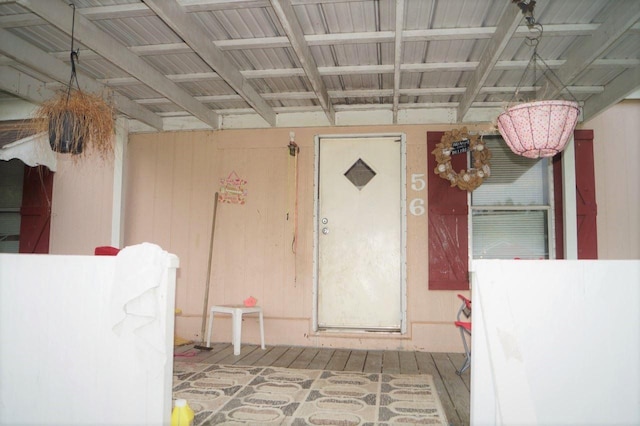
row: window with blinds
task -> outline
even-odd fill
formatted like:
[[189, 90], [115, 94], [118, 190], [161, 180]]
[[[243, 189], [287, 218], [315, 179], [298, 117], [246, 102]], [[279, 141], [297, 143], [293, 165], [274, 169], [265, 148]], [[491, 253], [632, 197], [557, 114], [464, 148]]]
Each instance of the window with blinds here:
[[550, 229], [552, 208], [550, 193], [552, 176], [547, 158], [533, 160], [513, 154], [501, 137], [497, 136], [483, 137], [492, 154], [491, 162], [491, 176], [478, 188], [472, 192], [471, 201], [472, 255], [473, 259], [548, 259], [552, 255], [550, 250], [553, 233]]

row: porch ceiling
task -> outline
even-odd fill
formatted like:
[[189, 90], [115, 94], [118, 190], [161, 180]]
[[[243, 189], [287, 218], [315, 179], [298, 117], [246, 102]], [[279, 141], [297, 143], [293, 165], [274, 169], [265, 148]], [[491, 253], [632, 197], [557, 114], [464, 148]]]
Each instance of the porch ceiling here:
[[[527, 93], [533, 82], [520, 82], [533, 50], [525, 41], [530, 34], [519, 8], [510, 0], [75, 0], [75, 47], [79, 49], [79, 82], [84, 91], [112, 91], [118, 112], [130, 119], [133, 132], [193, 128], [248, 128], [340, 125], [449, 123], [491, 121], [512, 98], [517, 86]], [[640, 88], [640, 10], [637, 0], [537, 0], [534, 16], [545, 28], [537, 52], [568, 90], [558, 96], [576, 99], [583, 105], [583, 118], [587, 120]], [[70, 75], [70, 52], [73, 11], [68, 0], [0, 0], [0, 106], [22, 99], [37, 104], [68, 83]]]

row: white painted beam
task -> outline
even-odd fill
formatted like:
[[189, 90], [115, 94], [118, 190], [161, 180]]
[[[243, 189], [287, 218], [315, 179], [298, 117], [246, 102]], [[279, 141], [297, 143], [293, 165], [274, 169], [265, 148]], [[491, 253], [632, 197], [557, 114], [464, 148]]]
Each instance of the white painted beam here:
[[119, 117], [116, 121], [116, 128], [114, 151], [113, 185], [112, 204], [111, 246], [123, 249], [124, 244], [125, 202], [124, 181], [125, 183], [125, 163], [128, 141], [128, 120]]
[[[394, 89], [356, 89], [352, 90], [331, 90], [327, 92], [331, 99], [342, 98], [383, 97], [394, 96]], [[433, 88], [399, 89], [397, 93], [401, 96], [457, 95], [465, 93], [465, 87], [447, 87], [443, 88]], [[266, 100], [280, 101], [285, 100], [314, 100], [318, 98], [314, 92], [307, 91], [303, 92], [286, 92], [266, 93], [261, 96]], [[237, 94], [224, 94], [222, 95], [213, 95], [195, 96], [197, 100], [206, 103], [233, 101], [239, 101], [243, 99]], [[573, 93], [592, 94], [599, 94], [604, 92], [604, 86], [573, 86], [568, 89]], [[517, 88], [513, 86], [485, 87], [478, 92], [484, 94], [490, 94], [513, 93]], [[147, 98], [135, 101], [142, 105], [158, 105], [172, 103], [169, 99], [162, 97], [158, 98]], [[532, 92], [536, 89], [532, 86], [523, 86], [519, 88], [520, 92]], [[396, 109], [409, 108], [414, 104], [399, 104]], [[375, 105], [367, 104], [362, 108], [373, 108]], [[504, 104], [504, 102], [493, 102], [492, 105]], [[487, 104], [475, 102], [472, 105]]]
[[568, 260], [572, 259], [574, 260], [578, 258], [577, 223], [576, 173], [575, 150], [575, 144], [573, 134], [561, 155], [562, 177], [563, 199], [555, 202], [563, 202], [563, 212], [564, 252], [564, 258]]
[[317, 65], [306, 42], [303, 31], [291, 4], [289, 0], [271, 0], [271, 4], [298, 58], [309, 80], [328, 119], [331, 124], [335, 124], [335, 113], [325, 85], [318, 71]]
[[[0, 101], [0, 120], [25, 120], [30, 119], [37, 108], [37, 104], [23, 99], [15, 95], [8, 98], [5, 98]], [[2, 84], [2, 77], [0, 79], [0, 84]], [[0, 77], [1, 77], [1, 70], [0, 72]]]
[[[402, 31], [402, 40], [407, 41], [444, 41], [489, 39], [495, 32], [497, 27], [479, 27], [471, 28], [433, 29], [407, 30]], [[395, 31], [370, 31], [366, 32], [357, 32], [322, 34], [310, 34], [303, 36], [309, 46], [317, 46], [372, 43], [393, 43], [395, 39]], [[275, 48], [285, 48], [290, 46], [288, 38], [283, 36], [276, 36], [272, 37], [261, 37], [241, 39], [216, 40], [212, 42], [222, 50], [237, 50]], [[589, 35], [599, 28], [599, 24], [550, 24], [544, 26], [544, 33], [546, 37], [567, 36], [582, 36]], [[530, 35], [530, 30], [525, 26], [519, 26], [514, 34], [514, 38], [522, 38]], [[12, 18], [8, 17], [3, 21], [1, 16], [0, 26], [14, 26], [12, 20], [16, 21], [16, 27], [21, 21], [18, 17]], [[636, 24], [630, 30], [640, 32], [640, 24]], [[23, 17], [22, 21], [29, 22], [27, 17]], [[154, 47], [150, 47], [151, 52]]]
[[[200, 103], [185, 91], [143, 60], [80, 14], [75, 15], [75, 39], [92, 49], [111, 62], [179, 105], [205, 123], [214, 128], [218, 127], [218, 119], [215, 113]], [[48, 22], [67, 34], [71, 36], [73, 11], [64, 1], [32, 0], [18, 0], [17, 2], [22, 6], [37, 14]]]
[[[401, 37], [406, 41], [478, 40], [491, 38], [497, 28], [493, 27], [447, 28], [404, 30]], [[303, 36], [309, 46], [363, 43], [394, 43], [395, 31], [371, 31], [327, 34], [311, 34]], [[132, 3], [134, 4], [87, 7], [77, 9], [77, 12], [93, 21], [97, 20], [151, 16], [155, 14], [143, 3]], [[286, 47], [290, 45], [288, 38], [280, 35], [279, 37], [261, 37], [242, 39], [216, 40], [212, 42], [221, 50], [236, 50]], [[589, 35], [598, 29], [599, 23], [587, 23], [583, 24], [548, 24], [544, 26], [545, 37], [574, 36], [582, 36]], [[186, 0], [177, 1], [189, 12], [243, 8], [252, 6], [257, 7], [254, 2], [221, 2], [201, 1], [198, 8]], [[11, 28], [46, 24], [45, 20], [32, 13], [0, 16], [0, 28]], [[517, 28], [514, 37], [527, 37], [531, 31], [524, 25]], [[640, 23], [631, 26], [631, 31], [640, 33]], [[270, 7], [269, 0], [262, 0], [259, 7]], [[148, 49], [163, 49], [160, 44]], [[132, 46], [132, 50], [139, 46]], [[293, 5], [300, 3], [294, 1]]]
[[180, 5], [190, 12], [223, 10], [231, 9], [244, 8], [269, 7], [269, 0], [177, 0]]
[[[191, 12], [196, 11], [208, 11], [224, 9], [247, 8], [264, 8], [269, 6], [269, 0], [177, 0], [181, 5]], [[356, 2], [360, 2], [363, 0], [293, 0], [293, 3], [297, 5], [316, 4], [341, 3]]]
[[[463, 71], [469, 72], [476, 69], [479, 63], [475, 61], [468, 62], [430, 63], [400, 64], [400, 70], [404, 73]], [[394, 65], [354, 65], [352, 66], [334, 66], [318, 67], [318, 72], [323, 76], [378, 74], [394, 74]], [[303, 68], [284, 68], [282, 69], [248, 70], [239, 71], [247, 79], [285, 78], [306, 76]], [[222, 79], [216, 72], [204, 72], [202, 73], [169, 74], [165, 76], [175, 82], [192, 82], [218, 80]], [[640, 66], [640, 59], [599, 59], [594, 61], [591, 67], [600, 69], [613, 68], [630, 68]], [[141, 84], [139, 80], [133, 77], [119, 77], [115, 78], [100, 79], [99, 82], [111, 86], [121, 86]], [[497, 61], [494, 70], [524, 70], [529, 61]], [[558, 68], [566, 62], [562, 60], [548, 60], [547, 64], [551, 69]], [[68, 57], [68, 52], [60, 52], [55, 54], [58, 58]], [[86, 51], [83, 51], [83, 59], [86, 59]]]
[[[68, 84], [71, 71], [70, 66], [66, 64], [20, 38], [5, 30], [0, 29], [0, 52], [18, 62], [64, 84]], [[154, 113], [115, 91], [113, 95], [114, 107], [123, 114], [149, 125], [158, 130], [162, 130], [162, 118]], [[105, 86], [88, 77], [80, 75], [78, 79], [81, 84], [81, 89], [96, 93], [104, 92]]]
[[[453, 125], [456, 121], [456, 110], [459, 103], [453, 102], [429, 104], [400, 104], [398, 114], [398, 124], [406, 125], [423, 124], [444, 124]], [[393, 104], [381, 104], [335, 105], [337, 125], [350, 125], [354, 124], [376, 126], [387, 124], [392, 124], [392, 112]], [[303, 107], [277, 107], [273, 109], [277, 112], [278, 121], [277, 127], [325, 127], [330, 125], [324, 112], [319, 105]], [[258, 128], [270, 128], [252, 108], [238, 108], [236, 109], [219, 109], [215, 111], [222, 117], [220, 129]], [[478, 123], [489, 127], [495, 118], [503, 109], [501, 103], [474, 103], [467, 115], [466, 124]], [[193, 118], [183, 110], [158, 114], [164, 117], [165, 130], [169, 131], [180, 130], [202, 130], [201, 122]], [[148, 127], [143, 125], [136, 121], [132, 121], [130, 127], [130, 133], [143, 133], [151, 131]]]
[[22, 14], [14, 14], [10, 15], [0, 16], [0, 28], [16, 28], [30, 26], [42, 25], [46, 25], [46, 21], [38, 16], [32, 13], [26, 13]]
[[155, 14], [143, 3], [130, 3], [132, 4], [109, 5], [103, 6], [85, 7], [78, 9], [81, 14], [92, 21], [97, 20], [118, 19], [151, 16]]
[[401, 69], [403, 46], [403, 40], [402, 36], [404, 21], [404, 0], [396, 0], [395, 14], [396, 14], [395, 26], [394, 61], [394, 83], [393, 106], [393, 123], [396, 124], [398, 119], [398, 108], [400, 92]]
[[613, 105], [626, 98], [627, 96], [640, 88], [640, 67], [634, 67], [625, 71], [611, 82], [605, 86], [604, 91], [600, 94], [588, 98], [584, 104], [583, 109], [583, 120], [586, 121], [594, 117]]
[[[489, 39], [494, 33], [497, 27], [481, 27], [473, 28], [404, 30], [401, 37], [405, 41], [444, 41]], [[320, 46], [350, 44], [379, 43], [393, 43], [395, 39], [395, 31], [381, 31], [377, 32], [359, 32], [324, 34], [311, 34], [303, 36], [309, 46]], [[285, 48], [290, 46], [289, 38], [283, 36], [237, 39], [215, 40], [211, 42], [222, 51], [235, 50], [277, 48]], [[558, 36], [570, 36], [589, 35], [598, 28], [600, 24], [562, 24], [545, 26], [545, 36], [549, 37]], [[171, 51], [178, 53], [191, 50], [186, 43], [170, 43], [144, 46], [130, 46], [131, 50], [140, 55], [156, 55]], [[47, 24], [44, 20], [33, 14], [0, 16], [0, 27], [7, 28]], [[526, 26], [520, 26], [516, 32], [514, 38], [527, 36], [530, 32]], [[640, 32], [640, 23], [631, 28]], [[80, 14], [87, 9], [79, 9]]]
[[146, 5], [150, 8], [175, 32], [252, 107], [271, 125], [275, 127], [276, 121], [275, 113], [269, 104], [262, 99], [260, 95], [246, 80], [227, 55], [212, 44], [207, 33], [201, 28], [200, 24], [179, 5], [174, 2], [155, 0], [147, 0]]
[[[566, 61], [556, 72], [556, 74], [562, 85], [571, 85], [583, 72], [589, 66], [618, 40], [627, 31], [640, 19], [640, 8], [635, 0], [630, 2], [616, 2], [610, 6], [615, 9], [590, 37], [586, 38], [580, 45], [570, 51]], [[549, 89], [542, 92], [541, 99], [555, 99], [562, 89], [551, 85]]]
[[498, 23], [496, 30], [493, 34], [483, 53], [479, 64], [469, 81], [467, 88], [460, 102], [457, 113], [457, 121], [461, 122], [475, 99], [508, 43], [517, 29], [522, 17], [521, 11], [515, 4], [507, 3], [504, 11]]
[[15, 69], [7, 66], [0, 66], [0, 89], [5, 91], [18, 97], [34, 103], [39, 104], [54, 96], [55, 92], [47, 89], [42, 82]]

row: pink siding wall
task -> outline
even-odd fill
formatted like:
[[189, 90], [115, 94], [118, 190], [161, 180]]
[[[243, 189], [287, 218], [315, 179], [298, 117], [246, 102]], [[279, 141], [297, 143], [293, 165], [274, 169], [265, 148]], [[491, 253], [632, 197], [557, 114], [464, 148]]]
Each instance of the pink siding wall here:
[[[404, 132], [407, 137], [407, 181], [413, 173], [426, 173], [426, 131], [440, 129], [433, 126], [371, 128], [325, 128], [205, 131], [131, 135], [128, 150], [125, 244], [151, 241], [178, 255], [182, 264], [178, 272], [176, 306], [183, 311], [177, 318], [177, 333], [181, 337], [200, 341], [201, 321], [205, 288], [214, 193], [220, 189], [219, 180], [233, 171], [246, 180], [248, 193], [245, 205], [219, 203], [213, 251], [209, 304], [240, 303], [251, 294], [265, 310], [267, 343], [356, 348], [400, 348], [436, 351], [462, 351], [459, 335], [452, 324], [458, 304], [455, 292], [427, 290], [427, 216], [408, 216], [407, 266], [408, 332], [405, 336], [322, 333], [312, 332], [314, 135], [321, 134]], [[292, 253], [295, 175], [293, 159], [288, 155], [289, 131], [295, 131], [295, 141], [300, 146], [299, 163], [298, 235], [297, 254]], [[231, 325], [226, 317], [216, 320], [214, 340], [229, 340]], [[254, 319], [246, 319], [243, 340], [258, 342], [258, 332]], [[426, 191], [417, 193], [408, 188], [408, 199], [419, 197], [426, 201]]]
[[630, 100], [617, 104], [580, 127], [594, 130], [594, 145], [596, 192], [597, 204], [598, 254], [600, 259], [640, 259], [640, 168], [638, 164], [640, 157], [640, 100]]
[[[402, 132], [407, 136], [407, 179], [414, 173], [432, 173], [426, 167], [426, 131], [449, 130], [452, 126], [385, 126], [381, 127], [360, 127], [174, 132], [130, 135], [125, 180], [125, 245], [151, 241], [180, 256], [176, 305], [184, 313], [177, 317], [177, 333], [182, 337], [199, 341], [207, 266], [214, 193], [220, 189], [219, 180], [234, 170], [247, 181], [248, 196], [245, 206], [219, 204], [212, 264], [210, 303], [238, 303], [252, 294], [265, 309], [267, 343], [355, 348], [401, 348], [434, 351], [462, 351], [459, 336], [451, 324], [458, 305], [455, 292], [427, 290], [427, 217], [407, 215], [407, 286], [408, 320], [407, 335], [400, 337], [313, 334], [312, 330], [313, 240], [313, 143], [315, 134], [326, 134]], [[598, 214], [598, 250], [601, 259], [640, 259], [640, 193], [640, 174], [636, 165], [640, 147], [640, 101], [618, 104], [581, 127], [594, 129]], [[110, 239], [113, 173], [111, 165], [98, 160], [76, 163], [59, 155], [59, 170], [54, 180], [51, 254], [92, 254], [95, 246], [108, 244]], [[286, 148], [291, 130], [296, 132], [296, 141], [301, 147], [299, 162], [299, 230], [297, 255], [291, 253], [293, 223], [285, 215], [293, 209], [293, 167]], [[222, 318], [217, 322], [214, 340], [230, 340], [230, 322]], [[244, 331], [246, 341], [259, 342], [256, 320], [246, 319]], [[407, 187], [407, 199], [419, 197], [426, 201], [426, 193], [416, 193]], [[469, 130], [488, 130], [484, 127]]]
[[111, 240], [113, 193], [113, 162], [89, 155], [82, 159], [71, 159], [69, 155], [57, 154], [58, 170], [54, 175], [50, 243], [50, 254], [67, 254], [92, 255], [96, 246], [109, 245]]

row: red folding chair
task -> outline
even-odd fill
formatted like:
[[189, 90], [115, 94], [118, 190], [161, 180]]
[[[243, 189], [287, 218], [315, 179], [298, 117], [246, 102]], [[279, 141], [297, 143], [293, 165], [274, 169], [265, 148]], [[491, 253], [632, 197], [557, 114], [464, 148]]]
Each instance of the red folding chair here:
[[[462, 302], [457, 314], [455, 325], [460, 331], [461, 336], [465, 352], [465, 361], [459, 370], [455, 371], [459, 376], [470, 367], [471, 359], [470, 343], [471, 335], [471, 321], [469, 321], [471, 314], [471, 300], [459, 294], [458, 296], [462, 301]], [[462, 320], [463, 314], [467, 321]]]
[[99, 246], [94, 248], [94, 255], [99, 256], [116, 256], [119, 252], [121, 249], [115, 247], [109, 246]]

